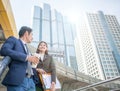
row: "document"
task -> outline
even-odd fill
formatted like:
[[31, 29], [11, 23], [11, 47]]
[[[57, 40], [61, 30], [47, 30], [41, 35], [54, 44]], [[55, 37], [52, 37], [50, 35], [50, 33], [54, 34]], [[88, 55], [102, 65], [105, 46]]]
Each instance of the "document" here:
[[[44, 84], [46, 87], [46, 89], [50, 89], [51, 83], [51, 75], [49, 74], [42, 74], [42, 79], [43, 77]], [[58, 79], [57, 78], [56, 76], [56, 83], [55, 87], [56, 89], [60, 89], [61, 87], [61, 85]]]

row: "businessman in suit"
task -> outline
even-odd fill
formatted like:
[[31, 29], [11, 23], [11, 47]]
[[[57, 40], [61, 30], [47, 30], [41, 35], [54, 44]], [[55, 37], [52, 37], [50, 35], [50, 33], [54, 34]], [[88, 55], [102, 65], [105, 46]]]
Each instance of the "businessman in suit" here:
[[33, 69], [32, 71], [31, 63], [37, 64], [39, 61], [39, 59], [37, 57], [30, 55], [30, 53], [26, 45], [26, 43], [30, 43], [31, 42], [33, 38], [32, 37], [32, 29], [26, 26], [25, 26], [21, 27], [21, 28], [19, 32], [19, 39], [15, 38], [16, 37], [11, 36], [6, 40], [1, 49], [1, 55], [3, 56], [7, 56], [11, 57], [12, 60], [9, 65], [9, 70], [4, 79], [3, 80], [2, 84], [6, 86], [7, 87], [7, 91], [35, 91], [35, 85], [32, 78], [33, 74]]

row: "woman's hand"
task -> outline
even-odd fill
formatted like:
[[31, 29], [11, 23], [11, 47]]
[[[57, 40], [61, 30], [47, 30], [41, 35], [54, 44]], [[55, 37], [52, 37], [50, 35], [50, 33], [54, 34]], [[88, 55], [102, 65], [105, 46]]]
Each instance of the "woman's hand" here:
[[55, 82], [52, 82], [51, 84], [50, 91], [55, 91]]
[[39, 72], [37, 73], [45, 74], [46, 73], [43, 69], [37, 68], [35, 69]]

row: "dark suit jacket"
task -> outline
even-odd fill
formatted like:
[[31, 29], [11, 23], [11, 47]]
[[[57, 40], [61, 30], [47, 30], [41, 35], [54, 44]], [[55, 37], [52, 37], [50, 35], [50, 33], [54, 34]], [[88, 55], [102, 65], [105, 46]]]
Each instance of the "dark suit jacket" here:
[[16, 39], [16, 38], [11, 36], [11, 37], [8, 38], [3, 45], [1, 49], [1, 55], [3, 56], [7, 56], [11, 57], [12, 60], [10, 64], [9, 65], [9, 70], [4, 79], [2, 83], [5, 85], [19, 85], [23, 82], [24, 78], [26, 75], [27, 62], [26, 60], [27, 54], [24, 48], [22, 41], [20, 39]]
[[56, 69], [55, 64], [53, 60], [52, 56], [48, 55], [45, 55], [43, 61], [40, 60], [39, 65], [38, 63], [37, 68], [40, 68], [44, 70], [48, 73], [51, 73], [51, 81], [56, 82]]

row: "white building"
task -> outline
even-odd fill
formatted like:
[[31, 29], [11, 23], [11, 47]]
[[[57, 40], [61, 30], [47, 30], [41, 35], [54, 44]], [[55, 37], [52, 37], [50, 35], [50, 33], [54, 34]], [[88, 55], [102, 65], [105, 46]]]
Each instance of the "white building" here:
[[115, 77], [119, 75], [120, 71], [120, 26], [115, 16], [111, 15], [104, 15], [103, 12], [99, 11], [98, 13], [87, 13], [86, 16], [84, 23], [80, 24], [79, 34], [79, 38], [76, 41], [76, 53], [77, 57], [78, 69], [79, 71], [97, 78], [102, 79], [107, 79]]

